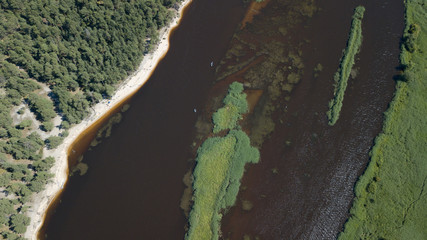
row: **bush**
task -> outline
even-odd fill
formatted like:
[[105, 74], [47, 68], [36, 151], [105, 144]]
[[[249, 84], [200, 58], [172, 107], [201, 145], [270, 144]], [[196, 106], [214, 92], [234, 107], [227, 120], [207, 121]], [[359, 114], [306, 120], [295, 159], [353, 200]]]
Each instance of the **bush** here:
[[52, 122], [48, 121], [49, 122], [44, 122], [42, 126], [42, 130], [46, 132], [50, 132], [52, 129], [53, 131], [54, 125]]
[[53, 102], [49, 99], [44, 98], [36, 94], [32, 93], [27, 97], [27, 101], [29, 105], [31, 110], [35, 113], [38, 119], [42, 121], [48, 121], [54, 117], [56, 116], [56, 114], [54, 110]]
[[15, 128], [9, 127], [7, 129], [9, 138], [21, 137], [22, 135], [22, 131]]
[[0, 174], [0, 187], [4, 187], [8, 186], [11, 180], [11, 173], [8, 172], [4, 172]]
[[22, 234], [26, 232], [27, 226], [28, 226], [30, 222], [30, 218], [27, 216], [23, 214], [15, 214], [11, 216], [10, 221], [10, 226], [13, 231], [17, 233]]
[[16, 112], [21, 115], [25, 112], [25, 108], [21, 108]]
[[403, 44], [405, 48], [408, 52], [413, 53], [417, 50], [418, 46], [417, 47], [416, 41], [418, 37], [421, 30], [420, 26], [417, 24], [412, 23], [408, 28], [403, 38]]
[[8, 137], [8, 131], [6, 129], [2, 128], [0, 128], [0, 138], [4, 138]]
[[63, 131], [58, 135], [61, 137], [66, 138], [69, 134], [70, 133], [66, 130], [64, 131]]
[[14, 213], [15, 213], [15, 210], [13, 205], [9, 199], [0, 199], [0, 224], [7, 224], [9, 221], [9, 216]]
[[12, 232], [2, 232], [1, 235], [4, 238], [2, 239], [15, 240], [23, 240], [25, 239], [16, 234]]
[[54, 165], [55, 161], [56, 160], [52, 157], [48, 157], [42, 160], [38, 160], [33, 162], [32, 166], [34, 170], [38, 172], [42, 171], [46, 171], [50, 170], [50, 168]]
[[0, 153], [0, 163], [8, 161], [7, 160], [7, 155], [1, 152]]
[[44, 142], [36, 132], [33, 132], [25, 138], [21, 138], [13, 137], [15, 138], [10, 138], [5, 147], [5, 151], [10, 154], [16, 159], [25, 159], [36, 160], [40, 158], [40, 154], [39, 150], [44, 146]]
[[50, 149], [54, 149], [59, 146], [63, 142], [63, 138], [58, 136], [52, 136], [48, 138], [45, 141], [45, 143], [49, 150]]
[[24, 129], [31, 126], [33, 122], [32, 121], [31, 119], [26, 119], [24, 120], [15, 127], [19, 129]]
[[40, 181], [33, 181], [28, 185], [29, 189], [33, 192], [39, 192], [43, 190], [45, 186], [45, 183], [44, 183]]
[[15, 182], [11, 184], [5, 190], [11, 193], [13, 193], [19, 197], [19, 201], [22, 203], [25, 203], [31, 195], [32, 193], [28, 188], [27, 186], [21, 183]]
[[66, 121], [62, 121], [60, 126], [62, 130], [63, 129], [69, 129], [70, 127], [70, 123]]

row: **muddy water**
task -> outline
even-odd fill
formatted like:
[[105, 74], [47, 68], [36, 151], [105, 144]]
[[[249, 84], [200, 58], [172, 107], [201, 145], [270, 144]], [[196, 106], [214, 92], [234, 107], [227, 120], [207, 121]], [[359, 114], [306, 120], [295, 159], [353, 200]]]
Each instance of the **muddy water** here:
[[[242, 182], [243, 190], [239, 193], [237, 206], [231, 209], [223, 219], [222, 228], [224, 239], [241, 239], [245, 236], [254, 239], [320, 239], [335, 239], [348, 216], [348, 210], [351, 205], [354, 184], [368, 162], [368, 154], [374, 139], [381, 129], [382, 115], [392, 97], [394, 90], [393, 76], [398, 65], [399, 42], [403, 29], [403, 3], [399, 1], [349, 1], [329, 0], [316, 3], [321, 10], [316, 13], [311, 20], [298, 25], [297, 36], [308, 39], [311, 43], [302, 46], [302, 56], [305, 67], [303, 78], [291, 93], [290, 100], [286, 105], [287, 113], [277, 111], [273, 114], [276, 124], [275, 130], [262, 146], [261, 153], [261, 163], [250, 167], [245, 174]], [[359, 58], [355, 66], [358, 72], [354, 80], [350, 80], [340, 118], [334, 127], [328, 126], [325, 113], [333, 91], [333, 75], [336, 70], [347, 39], [353, 10], [359, 3], [366, 7], [363, 29], [364, 40]], [[318, 78], [314, 78], [312, 70], [318, 62], [324, 66]], [[254, 207], [248, 211], [242, 210], [242, 200], [248, 200]], [[268, 17], [262, 15], [254, 21], [268, 21]], [[268, 12], [268, 5], [264, 11]]]
[[84, 162], [89, 165], [89, 171], [84, 176], [72, 177], [62, 196], [61, 201], [47, 224], [46, 239], [183, 239], [186, 220], [179, 207], [184, 185], [182, 181], [185, 172], [191, 165], [188, 160], [191, 156], [190, 146], [193, 140], [195, 120], [202, 111], [206, 100], [206, 93], [211, 86], [214, 79], [214, 68], [210, 67], [211, 60], [216, 64], [224, 53], [233, 33], [243, 16], [244, 10], [241, 0], [196, 0], [189, 6], [179, 27], [172, 36], [170, 49], [167, 55], [162, 61], [149, 81], [137, 95], [130, 102], [131, 107], [123, 116], [122, 122], [112, 129], [112, 137], [105, 139], [101, 144], [84, 154]]

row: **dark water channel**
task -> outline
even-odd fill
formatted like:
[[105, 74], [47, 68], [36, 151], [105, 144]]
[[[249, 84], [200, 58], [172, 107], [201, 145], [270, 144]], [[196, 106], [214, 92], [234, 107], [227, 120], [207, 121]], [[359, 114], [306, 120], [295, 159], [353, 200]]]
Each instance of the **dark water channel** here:
[[[112, 135], [92, 150], [85, 153], [83, 161], [89, 165], [89, 171], [82, 177], [72, 177], [61, 198], [61, 202], [47, 225], [47, 239], [183, 239], [186, 220], [179, 206], [184, 187], [182, 179], [191, 164], [188, 160], [192, 157], [190, 147], [193, 140], [195, 119], [201, 112], [206, 100], [206, 95], [214, 79], [214, 69], [209, 65], [211, 61], [217, 62], [224, 53], [232, 35], [244, 14], [242, 0], [195, 0], [186, 10], [179, 28], [173, 33], [169, 52], [159, 65], [150, 80], [130, 102], [131, 107], [125, 114], [120, 124], [113, 128]], [[194, 108], [201, 109], [196, 113], [192, 112]]]
[[[345, 1], [335, 0], [321, 1], [303, 0], [315, 4], [318, 10], [313, 13], [306, 9], [304, 14], [312, 16], [295, 22], [282, 39], [268, 34], [258, 38], [250, 32], [257, 32], [257, 24], [268, 24], [291, 9], [293, 4], [275, 4], [280, 0], [271, 0], [249, 26], [235, 33], [241, 37], [239, 44], [257, 45], [252, 62], [244, 69], [258, 66], [269, 57], [257, 54], [264, 41], [278, 41], [290, 53], [296, 45], [305, 69], [297, 71], [301, 79], [288, 94], [282, 93], [273, 101], [278, 107], [270, 114], [276, 128], [265, 140], [261, 149], [261, 162], [248, 168], [244, 176], [236, 207], [231, 208], [222, 221], [223, 239], [242, 239], [246, 237], [264, 239], [334, 239], [347, 218], [353, 195], [353, 185], [368, 161], [368, 152], [381, 128], [382, 116], [394, 92], [393, 76], [398, 65], [399, 41], [403, 28], [403, 3], [399, 1]], [[84, 154], [84, 162], [89, 165], [89, 171], [84, 176], [72, 177], [46, 227], [47, 239], [184, 239], [186, 219], [179, 207], [184, 187], [182, 179], [186, 171], [193, 165], [194, 148], [190, 148], [197, 134], [195, 126], [197, 118], [208, 119], [213, 105], [211, 99], [223, 93], [230, 81], [241, 80], [243, 75], [238, 73], [211, 86], [221, 73], [210, 67], [211, 60], [218, 66], [221, 59], [226, 70], [233, 58], [224, 61], [227, 50], [233, 49], [236, 40], [231, 39], [245, 13], [242, 0], [194, 0], [186, 12], [181, 24], [172, 37], [170, 50], [149, 81], [131, 101], [131, 107], [124, 115], [122, 122], [113, 128], [112, 136]], [[364, 39], [361, 52], [355, 66], [359, 73], [349, 82], [340, 118], [334, 127], [328, 126], [325, 113], [333, 90], [333, 77], [347, 39], [353, 10], [359, 3], [366, 7], [363, 29]], [[312, 71], [319, 62], [324, 69], [315, 78]], [[242, 199], [253, 204], [251, 209], [242, 210]], [[249, 53], [236, 61], [244, 62], [252, 59]], [[264, 94], [258, 105], [268, 102], [264, 88]], [[255, 120], [245, 127], [257, 124]], [[290, 3], [302, 1], [282, 0]]]

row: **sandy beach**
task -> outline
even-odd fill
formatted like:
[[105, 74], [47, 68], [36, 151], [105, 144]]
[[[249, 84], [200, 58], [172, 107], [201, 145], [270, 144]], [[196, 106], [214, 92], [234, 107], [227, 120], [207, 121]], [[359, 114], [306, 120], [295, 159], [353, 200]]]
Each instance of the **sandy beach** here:
[[34, 195], [31, 201], [28, 205], [30, 208], [27, 213], [31, 220], [24, 237], [33, 240], [37, 239], [37, 234], [43, 223], [47, 209], [52, 202], [61, 191], [68, 179], [68, 150], [72, 144], [78, 137], [82, 133], [116, 105], [137, 92], [149, 78], [159, 62], [165, 55], [169, 48], [169, 39], [171, 31], [178, 25], [182, 15], [183, 9], [193, 0], [185, 0], [180, 5], [180, 7], [175, 17], [168, 26], [160, 30], [159, 38], [159, 42], [155, 50], [151, 53], [146, 55], [136, 71], [120, 84], [114, 95], [111, 99], [103, 101], [93, 106], [89, 116], [79, 124], [73, 126], [69, 131], [69, 135], [65, 138], [63, 143], [54, 150], [44, 150], [44, 157], [53, 156], [56, 161], [51, 170], [55, 175], [53, 179], [47, 185], [45, 190]]

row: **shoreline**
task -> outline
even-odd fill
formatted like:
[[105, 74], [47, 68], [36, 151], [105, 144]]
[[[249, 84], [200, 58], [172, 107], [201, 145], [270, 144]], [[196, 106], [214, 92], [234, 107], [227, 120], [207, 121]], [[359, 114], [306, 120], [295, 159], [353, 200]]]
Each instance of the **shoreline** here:
[[44, 157], [51, 156], [55, 158], [55, 163], [51, 170], [55, 175], [46, 186], [44, 190], [33, 195], [32, 199], [28, 205], [30, 208], [26, 214], [31, 219], [26, 231], [24, 237], [28, 239], [36, 240], [39, 232], [44, 222], [47, 211], [56, 198], [61, 194], [63, 188], [66, 184], [68, 180], [68, 157], [69, 149], [78, 138], [83, 133], [112, 109], [135, 94], [148, 80], [156, 68], [158, 64], [164, 57], [169, 49], [169, 39], [172, 32], [179, 24], [182, 18], [184, 9], [190, 4], [192, 0], [184, 0], [179, 6], [179, 8], [176, 12], [176, 16], [171, 20], [168, 26], [161, 29], [159, 33], [159, 42], [154, 51], [146, 55], [138, 66], [137, 70], [120, 83], [111, 99], [105, 99], [92, 107], [90, 115], [84, 119], [81, 123], [75, 125], [69, 129], [69, 134], [64, 140], [62, 144], [55, 149], [51, 150], [44, 150]]

